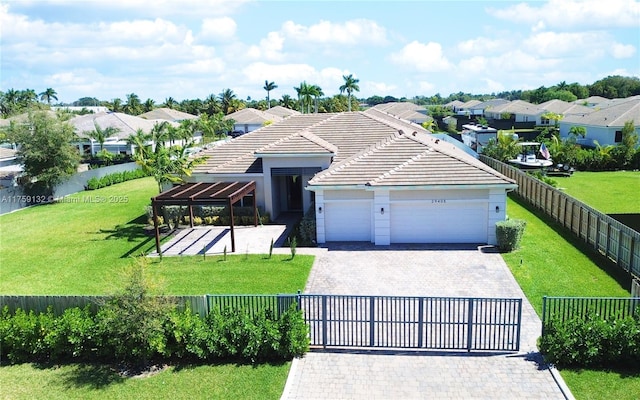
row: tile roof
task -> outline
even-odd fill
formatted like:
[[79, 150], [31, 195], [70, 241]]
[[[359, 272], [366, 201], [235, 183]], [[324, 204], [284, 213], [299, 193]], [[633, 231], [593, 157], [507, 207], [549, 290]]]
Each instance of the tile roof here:
[[517, 100], [504, 104], [493, 107], [488, 111], [492, 113], [503, 113], [507, 112], [515, 114], [528, 115], [538, 115], [544, 113], [544, 110], [537, 105], [521, 100]]
[[285, 107], [281, 106], [274, 106], [276, 107], [272, 107], [265, 111], [266, 113], [278, 116], [282, 118], [284, 118], [288, 117], [292, 115], [296, 115], [300, 114], [300, 112], [296, 110], [289, 109]]
[[[117, 135], [112, 136], [119, 140], [123, 140], [135, 134], [138, 129], [142, 129], [145, 133], [150, 133], [153, 128], [157, 123], [167, 121], [155, 120], [149, 120], [122, 113], [106, 112], [82, 115], [68, 121], [75, 129], [77, 134], [81, 137], [88, 138], [88, 135], [84, 132], [91, 132], [95, 130], [96, 123], [103, 129], [110, 127], [118, 129]], [[176, 122], [168, 122], [173, 125], [178, 126]]]
[[455, 107], [459, 107], [465, 104], [462, 101], [458, 100], [454, 100], [445, 104], [444, 107], [448, 107], [452, 108]]
[[579, 114], [586, 114], [592, 112], [594, 109], [579, 104], [566, 102], [558, 99], [554, 99], [540, 104], [537, 106], [548, 112], [552, 112], [558, 114], [566, 115]]
[[194, 119], [198, 119], [198, 116], [172, 109], [168, 108], [158, 108], [143, 114], [139, 115], [138, 117], [150, 120], [157, 120], [178, 121]]
[[620, 102], [607, 108], [597, 109], [590, 113], [583, 115], [573, 115], [565, 117], [561, 122], [575, 124], [595, 126], [614, 127], [622, 127], [628, 121], [634, 120], [634, 126], [640, 126], [640, 98], [636, 98], [628, 101]]
[[513, 182], [452, 144], [438, 139], [416, 124], [395, 117], [375, 109], [370, 109], [365, 112], [326, 114], [305, 114], [295, 115], [279, 123], [264, 127], [199, 153], [208, 157], [205, 163], [194, 168], [193, 174], [217, 173], [222, 174], [262, 173], [262, 156], [284, 154], [306, 154], [333, 155], [333, 161], [330, 168], [316, 175], [309, 183], [319, 185], [419, 185], [512, 184]]
[[277, 122], [281, 121], [284, 118], [277, 115], [269, 113], [252, 108], [246, 108], [224, 116], [226, 120], [227, 119], [233, 119], [236, 124], [244, 124], [259, 125], [263, 124], [268, 121]]
[[477, 100], [470, 100], [466, 102], [465, 102], [458, 107], [461, 108], [467, 109], [478, 105], [482, 103], [481, 101]]

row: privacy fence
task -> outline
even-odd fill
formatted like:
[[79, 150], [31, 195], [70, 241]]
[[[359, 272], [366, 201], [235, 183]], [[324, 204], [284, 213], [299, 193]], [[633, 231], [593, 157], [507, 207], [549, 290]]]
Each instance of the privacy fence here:
[[[174, 297], [179, 307], [187, 307], [204, 317], [214, 309], [222, 310], [229, 308], [254, 315], [263, 310], [269, 310], [278, 316], [294, 303], [302, 311], [305, 321], [309, 326], [311, 347], [335, 347], [386, 348], [501, 351], [518, 351], [520, 342], [522, 299], [487, 298], [416, 297], [380, 296], [316, 295], [299, 293], [276, 295], [225, 295], [179, 296]], [[95, 311], [106, 298], [93, 296], [0, 296], [0, 306], [7, 306], [12, 313], [17, 307], [26, 311], [45, 312], [50, 306], [55, 314], [61, 314], [66, 308], [91, 306]]]
[[608, 258], [636, 278], [640, 278], [640, 233], [599, 211], [594, 209], [574, 198], [518, 169], [494, 159], [480, 155], [480, 160], [492, 168], [517, 182], [518, 186], [516, 193], [531, 204], [539, 209], [573, 233], [577, 237]]

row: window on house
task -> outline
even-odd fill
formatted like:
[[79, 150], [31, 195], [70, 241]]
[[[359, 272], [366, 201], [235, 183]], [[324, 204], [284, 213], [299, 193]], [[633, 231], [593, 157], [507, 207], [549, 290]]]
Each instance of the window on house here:
[[548, 125], [550, 120], [546, 118], [542, 117], [541, 118], [541, 124], [544, 125]]
[[619, 143], [622, 142], [622, 131], [616, 131], [615, 133], [615, 137], [614, 141], [615, 143]]

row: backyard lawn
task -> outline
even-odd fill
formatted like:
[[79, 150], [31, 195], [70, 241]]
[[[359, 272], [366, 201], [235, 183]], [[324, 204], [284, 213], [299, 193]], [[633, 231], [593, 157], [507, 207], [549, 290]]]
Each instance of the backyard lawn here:
[[[559, 229], [555, 230], [551, 222], [542, 220], [518, 202], [509, 198], [508, 205], [508, 217], [527, 220], [527, 224], [520, 250], [502, 255], [527, 297], [540, 316], [543, 296], [585, 296], [608, 297], [629, 297], [629, 292], [597, 264], [604, 264], [600, 257], [588, 257], [589, 251], [583, 248], [584, 254], [578, 247], [580, 243], [565, 239], [570, 235]], [[640, 368], [636, 371], [605, 371], [564, 369], [560, 371], [576, 399], [623, 400], [637, 400], [640, 392]]]
[[637, 194], [640, 193], [640, 171], [589, 172], [583, 172], [577, 171], [571, 177], [563, 178], [562, 177], [552, 178], [558, 182], [558, 188], [560, 188], [566, 193], [576, 198], [590, 206], [600, 211], [608, 214], [615, 213], [640, 213], [640, 201]]
[[[0, 217], [0, 294], [109, 294], [122, 287], [125, 277], [124, 271], [133, 261], [132, 257], [152, 251], [155, 240], [141, 232], [146, 222], [145, 207], [158, 188], [152, 178], [144, 178], [89, 192], [78, 193], [57, 204], [34, 207]], [[56, 399], [133, 399], [170, 398], [183, 399], [202, 398], [275, 399], [281, 397], [291, 363], [277, 365], [261, 364], [256, 366], [228, 364], [172, 367], [155, 375], [141, 379], [124, 378], [107, 366], [76, 365], [46, 366], [27, 364], [0, 367], [0, 398], [23, 399], [41, 398]], [[148, 265], [149, 276], [168, 294], [260, 294], [293, 293], [304, 287], [313, 262], [313, 256], [297, 255], [292, 261], [290, 255], [276, 254], [269, 260], [265, 255], [228, 255], [230, 256], [184, 257], [152, 259]]]

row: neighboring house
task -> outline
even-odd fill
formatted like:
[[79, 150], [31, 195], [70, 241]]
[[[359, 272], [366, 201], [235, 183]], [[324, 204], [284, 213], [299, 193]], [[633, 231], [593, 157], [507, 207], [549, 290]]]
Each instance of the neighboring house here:
[[104, 106], [51, 106], [51, 110], [55, 111], [59, 110], [71, 112], [82, 112], [86, 111], [94, 113], [109, 112], [108, 108]]
[[275, 115], [279, 117], [284, 118], [294, 115], [297, 115], [301, 113], [297, 110], [293, 110], [282, 106], [277, 105], [279, 106], [272, 107], [265, 111], [268, 115], [269, 114]]
[[541, 125], [541, 116], [546, 112], [537, 105], [521, 100], [516, 100], [484, 110], [484, 114], [487, 119], [493, 119], [498, 120], [503, 119], [504, 114], [510, 114], [516, 123], [531, 123], [532, 126]]
[[471, 106], [467, 109], [470, 111], [470, 115], [476, 115], [484, 116], [486, 110], [489, 110], [495, 107], [501, 106], [509, 103], [509, 100], [497, 98], [498, 99], [493, 99], [481, 102], [481, 103]]
[[569, 137], [569, 132], [573, 126], [580, 126], [586, 128], [586, 136], [583, 138], [578, 138], [578, 143], [590, 147], [595, 147], [597, 141], [601, 146], [612, 145], [616, 145], [622, 141], [622, 129], [627, 121], [634, 121], [635, 130], [640, 136], [640, 98], [636, 98], [631, 100], [621, 101], [609, 107], [601, 109], [597, 109], [590, 113], [582, 115], [569, 115], [559, 122], [560, 136], [564, 138]]
[[591, 96], [585, 99], [579, 99], [573, 102], [576, 104], [584, 106], [594, 108], [592, 107], [597, 107], [599, 104], [604, 103], [609, 101], [609, 99], [599, 96]]
[[[584, 115], [593, 112], [594, 110], [588, 107], [571, 102], [566, 102], [558, 99], [554, 99], [538, 105], [541, 108], [547, 113], [551, 113], [558, 114], [565, 118], [572, 115]], [[541, 125], [555, 125], [555, 121], [545, 118], [543, 113], [541, 117]]]
[[464, 104], [465, 103], [459, 100], [454, 100], [445, 104], [444, 107], [452, 110], [452, 112], [457, 113]]
[[394, 116], [420, 125], [425, 122], [430, 121], [434, 121], [432, 117], [427, 115], [427, 111], [425, 107], [409, 102], [392, 102], [388, 103], [382, 103], [371, 108], [373, 108]]
[[244, 134], [251, 132], [264, 126], [267, 124], [276, 123], [281, 121], [285, 118], [265, 111], [261, 111], [253, 108], [246, 108], [227, 115], [224, 118], [228, 120], [232, 119], [234, 121], [233, 132]]
[[149, 120], [162, 120], [174, 122], [179, 122], [185, 120], [194, 120], [198, 119], [198, 116], [172, 109], [168, 108], [158, 108], [151, 111], [138, 115], [138, 117]]
[[264, 127], [203, 152], [209, 159], [195, 168], [189, 182], [256, 181], [256, 202], [274, 218], [285, 212], [303, 212], [315, 205], [318, 242], [345, 241], [361, 241], [384, 245], [394, 243], [496, 243], [495, 222], [505, 219], [506, 193], [517, 186], [514, 181], [502, 175], [450, 143], [439, 139], [418, 126], [373, 108], [364, 112], [294, 115], [279, 123]]
[[11, 187], [17, 185], [16, 178], [22, 173], [23, 169], [17, 156], [17, 150], [13, 148], [5, 147], [0, 146], [0, 187]]
[[456, 107], [456, 109], [455, 113], [458, 115], [464, 115], [468, 116], [475, 115], [482, 115], [482, 111], [474, 108], [476, 106], [477, 106], [482, 103], [481, 101], [477, 100], [470, 100]]
[[[134, 154], [133, 146], [127, 143], [127, 139], [131, 136], [135, 135], [138, 129], [141, 129], [144, 133], [149, 134], [155, 125], [166, 121], [156, 120], [149, 120], [122, 113], [104, 113], [89, 114], [72, 118], [69, 122], [74, 128], [80, 140], [75, 144], [82, 153], [94, 155], [100, 150], [100, 143], [94, 139], [89, 137], [89, 132], [95, 131], [95, 124], [98, 124], [101, 129], [112, 127], [118, 130], [116, 134], [106, 139], [104, 143], [104, 149], [112, 153], [119, 154]], [[174, 126], [179, 126], [174, 122], [168, 122]], [[150, 140], [149, 144], [153, 144]]]

